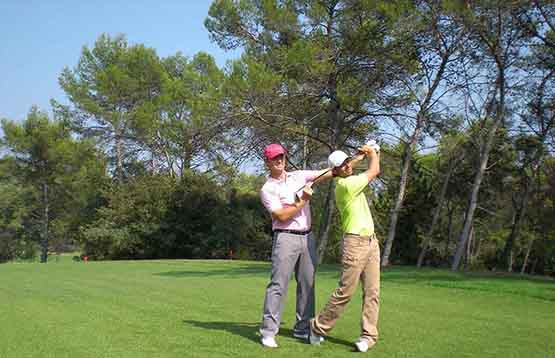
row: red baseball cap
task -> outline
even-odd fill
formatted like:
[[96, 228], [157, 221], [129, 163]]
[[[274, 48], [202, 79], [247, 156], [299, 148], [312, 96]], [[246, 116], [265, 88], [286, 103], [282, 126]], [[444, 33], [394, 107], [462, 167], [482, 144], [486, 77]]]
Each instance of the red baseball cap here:
[[278, 156], [286, 153], [285, 149], [279, 144], [270, 144], [265, 147], [264, 150], [264, 155], [266, 159], [272, 159]]

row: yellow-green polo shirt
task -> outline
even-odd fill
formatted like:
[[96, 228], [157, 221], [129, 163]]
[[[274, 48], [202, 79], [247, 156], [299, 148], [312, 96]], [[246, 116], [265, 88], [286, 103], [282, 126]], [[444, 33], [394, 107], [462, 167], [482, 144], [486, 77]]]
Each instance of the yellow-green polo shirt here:
[[339, 178], [336, 183], [335, 196], [336, 204], [341, 216], [342, 226], [343, 232], [365, 236], [369, 236], [374, 234], [374, 225], [370, 210], [365, 196], [363, 192], [369, 182], [366, 174], [360, 174], [351, 176], [344, 178]]

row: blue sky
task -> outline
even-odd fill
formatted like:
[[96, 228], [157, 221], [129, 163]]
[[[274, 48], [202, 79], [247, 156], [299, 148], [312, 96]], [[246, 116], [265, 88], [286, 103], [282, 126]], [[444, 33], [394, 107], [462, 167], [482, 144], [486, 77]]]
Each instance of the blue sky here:
[[160, 57], [164, 57], [180, 51], [189, 57], [200, 51], [204, 51], [214, 56], [220, 68], [225, 65], [226, 60], [239, 57], [239, 52], [225, 52], [210, 41], [208, 33], [203, 24], [212, 0], [133, 1], [107, 0], [83, 1], [51, 0], [47, 1], [27, 0], [0, 0], [0, 118], [19, 120], [24, 118], [32, 105], [38, 105], [41, 110], [51, 111], [49, 102], [52, 97], [63, 104], [68, 102], [58, 83], [58, 77], [65, 65], [71, 67], [76, 65], [83, 46], [92, 47], [98, 36], [103, 33], [114, 35], [121, 33], [126, 35], [129, 43], [142, 43], [155, 49]]

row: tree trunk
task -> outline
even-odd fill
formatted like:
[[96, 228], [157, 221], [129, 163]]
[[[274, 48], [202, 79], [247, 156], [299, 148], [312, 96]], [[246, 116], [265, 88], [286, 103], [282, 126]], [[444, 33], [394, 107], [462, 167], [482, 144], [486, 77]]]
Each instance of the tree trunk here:
[[[470, 195], [469, 202], [462, 231], [459, 238], [456, 251], [451, 268], [452, 272], [458, 270], [472, 226], [474, 213], [478, 202], [478, 195], [483, 177], [486, 170], [489, 157], [496, 133], [498, 127], [504, 119], [505, 82], [504, 72], [504, 68], [501, 63], [498, 63], [498, 69], [499, 71], [497, 80], [498, 84], [499, 101], [497, 105], [497, 109], [495, 118], [487, 134], [485, 142], [480, 147], [480, 164], [476, 173]], [[493, 102], [485, 118], [486, 121], [493, 109]], [[496, 100], [494, 95], [492, 101]]]
[[451, 268], [454, 271], [458, 270], [460, 263], [470, 232], [472, 225], [474, 213], [477, 205], [479, 191], [487, 165], [488, 160], [495, 133], [500, 122], [499, 120], [495, 120], [491, 127], [485, 144], [483, 147], [482, 153], [480, 161], [480, 165], [476, 173], [470, 195], [469, 204], [466, 213], [463, 228], [458, 241], [457, 248]]
[[156, 170], [156, 165], [155, 154], [152, 150], [151, 152], [150, 165], [151, 170], [151, 174], [155, 174]]
[[[341, 137], [341, 133], [344, 125], [344, 118], [340, 118], [340, 104], [337, 97], [337, 79], [334, 74], [329, 76], [327, 85], [329, 93], [330, 100], [328, 108], [328, 114], [327, 118], [329, 125], [329, 127], [333, 129], [330, 135], [330, 145], [335, 149]], [[335, 181], [332, 179], [329, 184], [324, 207], [323, 219], [320, 224], [319, 233], [319, 238], [317, 250], [317, 258], [318, 266], [323, 260], [329, 236], [330, 227], [335, 207], [334, 195], [335, 189]], [[330, 22], [333, 18], [333, 9], [330, 7]], [[331, 36], [330, 32], [327, 36]], [[328, 44], [332, 44], [331, 40]], [[331, 29], [331, 24], [329, 28]]]
[[512, 253], [514, 245], [518, 237], [519, 231], [526, 212], [527, 204], [530, 192], [530, 187], [527, 176], [526, 178], [525, 176], [524, 191], [520, 201], [515, 209], [515, 217], [512, 223], [511, 230], [506, 242], [503, 252], [503, 256], [504, 260], [507, 264], [507, 272], [512, 272], [513, 268], [513, 257]]
[[390, 222], [386, 241], [384, 245], [384, 249], [381, 260], [381, 266], [385, 267], [389, 265], [389, 259], [393, 242], [395, 238], [396, 229], [399, 213], [403, 203], [407, 184], [410, 166], [412, 159], [412, 153], [413, 149], [416, 144], [420, 131], [420, 123], [419, 121], [412, 135], [409, 143], [407, 143], [404, 154], [403, 163], [397, 197], [394, 205], [390, 212]]
[[443, 78], [444, 72], [452, 53], [449, 49], [441, 54], [441, 62], [433, 79], [430, 87], [425, 97], [420, 106], [416, 119], [416, 126], [404, 153], [403, 164], [399, 186], [399, 189], [395, 204], [390, 213], [390, 223], [387, 237], [381, 259], [381, 266], [385, 267], [389, 265], [389, 259], [394, 239], [395, 239], [396, 229], [399, 213], [403, 203], [405, 195], [411, 161], [412, 161], [412, 153], [419, 138], [422, 127], [426, 118], [426, 114], [431, 101], [435, 92]]
[[469, 269], [469, 268], [471, 264], [471, 260], [472, 244], [474, 236], [474, 225], [472, 225], [467, 244], [464, 262], [464, 268], [465, 270]]
[[520, 273], [523, 274], [526, 272], [526, 269], [531, 251], [533, 246], [534, 240], [530, 240], [530, 242], [528, 243], [526, 252], [524, 260]]
[[452, 159], [449, 163], [448, 170], [445, 177], [439, 196], [437, 205], [434, 210], [433, 219], [427, 234], [426, 234], [420, 254], [418, 258], [417, 267], [419, 268], [421, 267], [428, 249], [430, 243], [431, 243], [436, 224], [440, 216], [441, 211], [451, 175], [454, 170], [456, 161]]
[[191, 169], [193, 157], [192, 154], [192, 146], [191, 141], [192, 139], [188, 136], [184, 135], [184, 142], [182, 143], [181, 154], [181, 160], [180, 175], [182, 178], [184, 174]]
[[534, 274], [535, 270], [536, 272], [536, 267], [538, 262], [538, 258], [536, 257], [532, 264], [532, 265], [529, 271], [531, 273], [529, 274]]
[[168, 173], [171, 178], [175, 178], [176, 176], [174, 159], [173, 159], [168, 150], [168, 146], [167, 141], [164, 140], [161, 132], [160, 134], [160, 130], [156, 130], [156, 138], [151, 146], [151, 151], [153, 154], [157, 153], [164, 159], [161, 161], [165, 162], [169, 171]]
[[472, 257], [474, 261], [476, 260], [479, 254], [481, 246], [483, 240], [481, 235], [476, 242], [475, 240], [475, 247], [472, 254]]
[[328, 189], [324, 206], [323, 219], [320, 224], [319, 231], [319, 238], [317, 250], [317, 261], [318, 265], [322, 263], [324, 257], [330, 230], [333, 213], [335, 209], [334, 193], [335, 185], [335, 181], [329, 181]]
[[123, 140], [121, 135], [118, 129], [118, 131], [115, 136], [116, 161], [116, 177], [119, 182], [123, 182]]
[[175, 168], [174, 165], [174, 161], [171, 157], [166, 149], [163, 150], [164, 157], [165, 155], [166, 162], [168, 166], [169, 172], [171, 178], [175, 178], [176, 176]]
[[43, 184], [43, 218], [41, 248], [41, 252], [40, 263], [46, 263], [48, 258], [49, 236], [48, 229], [49, 231], [49, 210], [48, 189], [48, 185], [45, 181]]
[[453, 231], [453, 221], [454, 207], [450, 205], [452, 203], [448, 202], [448, 231], [445, 249], [445, 254], [447, 258], [447, 261], [449, 261], [450, 253], [449, 246], [451, 242]]

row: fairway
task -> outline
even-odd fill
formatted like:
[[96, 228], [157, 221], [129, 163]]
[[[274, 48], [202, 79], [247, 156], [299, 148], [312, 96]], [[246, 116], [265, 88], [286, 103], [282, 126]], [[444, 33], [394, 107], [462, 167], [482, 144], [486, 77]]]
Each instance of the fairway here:
[[[311, 346], [293, 338], [295, 284], [290, 285], [282, 328], [277, 339], [281, 347], [275, 350], [265, 349], [259, 344], [257, 330], [260, 319], [265, 287], [269, 277], [269, 263], [234, 261], [130, 261], [75, 263], [68, 260], [43, 265], [32, 263], [0, 265], [0, 358], [46, 357], [289, 357], [309, 356], [322, 357], [342, 357], [354, 355], [352, 343], [358, 336], [361, 300], [360, 288], [328, 340], [320, 346]], [[410, 268], [392, 268], [382, 274], [382, 283], [379, 343], [366, 355], [374, 357], [487, 357], [543, 358], [555, 357], [555, 284], [553, 280], [456, 274], [440, 270], [417, 270]], [[340, 267], [323, 265], [317, 273], [317, 309], [321, 309], [337, 283]]]

